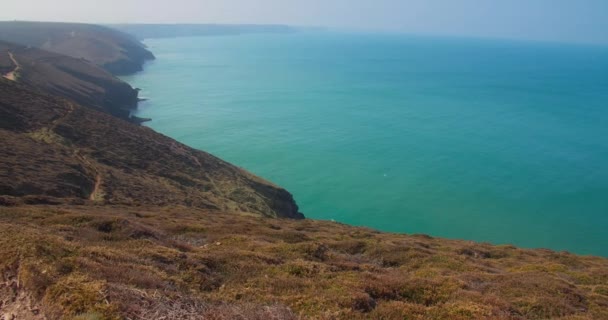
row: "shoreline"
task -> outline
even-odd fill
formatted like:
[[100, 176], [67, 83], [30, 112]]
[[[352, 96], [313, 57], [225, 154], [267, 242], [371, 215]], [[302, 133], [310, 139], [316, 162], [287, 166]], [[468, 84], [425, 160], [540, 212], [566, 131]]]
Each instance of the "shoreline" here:
[[[523, 244], [517, 241], [517, 239], [513, 240], [497, 240], [490, 238], [466, 238], [463, 236], [453, 236], [430, 232], [420, 231], [409, 232], [404, 230], [400, 230], [396, 231], [380, 227], [366, 223], [354, 223], [346, 221], [343, 219], [337, 219], [342, 223], [354, 226], [371, 227], [382, 232], [397, 233], [401, 234], [422, 233], [428, 234], [434, 237], [457, 240], [492, 243], [494, 245], [513, 245], [519, 248], [532, 249], [530, 250], [544, 249], [556, 252], [565, 251], [580, 255], [607, 257], [608, 256], [597, 253], [597, 251], [591, 251], [584, 250], [579, 251], [563, 245], [554, 246], [543, 244], [538, 245], [530, 244], [525, 244], [534, 241], [534, 237], [528, 237], [532, 239], [531, 241], [525, 237], [522, 237], [518, 240], [524, 243]], [[267, 175], [258, 170], [250, 169], [261, 176], [266, 177]], [[319, 219], [330, 220], [330, 215], [319, 218]], [[240, 165], [238, 165], [249, 169], [252, 166]], [[189, 144], [187, 141], [180, 141], [180, 142]], [[312, 212], [310, 209], [306, 212]], [[534, 228], [529, 228], [530, 230], [534, 230]]]

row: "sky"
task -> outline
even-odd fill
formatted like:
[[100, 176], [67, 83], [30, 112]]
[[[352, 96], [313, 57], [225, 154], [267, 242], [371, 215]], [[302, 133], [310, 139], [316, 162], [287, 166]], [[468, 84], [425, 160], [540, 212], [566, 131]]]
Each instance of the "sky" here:
[[22, 20], [106, 23], [235, 23], [282, 24], [376, 31], [393, 31], [414, 34], [448, 35], [587, 43], [608, 44], [608, 0], [169, 0], [1, 0], [0, 20]]

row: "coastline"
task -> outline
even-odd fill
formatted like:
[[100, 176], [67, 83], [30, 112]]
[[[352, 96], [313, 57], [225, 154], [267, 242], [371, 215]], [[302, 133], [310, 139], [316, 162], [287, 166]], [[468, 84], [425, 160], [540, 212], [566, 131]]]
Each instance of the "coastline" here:
[[[391, 233], [352, 225], [384, 220], [395, 226], [406, 221], [383, 216], [386, 202], [403, 200], [404, 185], [388, 187], [391, 181], [411, 181], [400, 176], [399, 168], [413, 168], [405, 161], [413, 155], [391, 157], [384, 144], [369, 138], [370, 131], [353, 128], [364, 145], [355, 149], [397, 160], [394, 165], [361, 166], [354, 162], [366, 158], [360, 153], [349, 155], [338, 122], [326, 122], [333, 119], [366, 124], [380, 113], [361, 113], [361, 123], [350, 117], [361, 110], [355, 102], [327, 117], [328, 106], [307, 99], [308, 104], [271, 103], [270, 99], [253, 99], [260, 83], [266, 80], [273, 96], [289, 82], [272, 79], [273, 69], [264, 66], [265, 76], [225, 78], [231, 89], [219, 91], [230, 94], [199, 96], [189, 102], [184, 92], [214, 91], [195, 79], [158, 77], [159, 88], [151, 81], [160, 69], [139, 74], [150, 85], [132, 85], [150, 90], [151, 106], [169, 117], [155, 117], [152, 129], [126, 122], [124, 118], [78, 103], [63, 94], [49, 94], [36, 85], [0, 79], [0, 209], [0, 268], [5, 276], [0, 283], [0, 318], [41, 320], [52, 319], [267, 319], [290, 320], [313, 319], [537, 319], [570, 318], [584, 320], [608, 318], [608, 259], [543, 249], [532, 249], [416, 234]], [[318, 204], [328, 203], [361, 220], [350, 225], [321, 219], [316, 211], [305, 218], [292, 195], [278, 184], [297, 191], [308, 188], [319, 193], [304, 200]], [[174, 127], [206, 128], [191, 136], [208, 139], [202, 143], [183, 138], [179, 142], [157, 126], [169, 122]], [[393, 141], [404, 138], [390, 130], [408, 119], [388, 111], [390, 119], [376, 123]], [[355, 186], [366, 178], [362, 194], [346, 197], [332, 190]], [[186, 73], [203, 74], [217, 84], [221, 82], [213, 68], [198, 73], [195, 65], [185, 65]], [[460, 199], [440, 198], [448, 213], [459, 213]], [[241, 159], [254, 160], [245, 168], [267, 168], [259, 177], [231, 163], [242, 164]], [[487, 226], [491, 221], [470, 216], [462, 221], [475, 228]], [[288, 120], [307, 115], [303, 111], [322, 116], [300, 124]], [[0, 54], [0, 70], [11, 70], [10, 60]], [[180, 87], [177, 96], [165, 91], [168, 82]], [[407, 124], [413, 134], [425, 131], [413, 122]], [[239, 62], [251, 57], [257, 50], [236, 51], [249, 53], [237, 58]], [[221, 134], [239, 132], [252, 140], [233, 135], [231, 141]], [[323, 68], [321, 82], [337, 71]], [[501, 225], [511, 237], [522, 230]], [[299, 83], [298, 70], [289, 69], [289, 77]], [[135, 89], [137, 109], [148, 109], [140, 104], [139, 89]], [[46, 71], [41, 78], [51, 82], [58, 79]], [[305, 139], [305, 133], [320, 133], [322, 138]], [[351, 92], [343, 97], [363, 101], [361, 96]], [[415, 218], [429, 218], [412, 212], [400, 212]], [[222, 149], [221, 158], [201, 150], [215, 151]], [[242, 104], [224, 104], [213, 96]], [[410, 224], [411, 230], [423, 230], [424, 225]], [[242, 120], [223, 126], [222, 119]], [[572, 240], [573, 234], [554, 233]], [[456, 229], [454, 217], [446, 224]], [[246, 65], [232, 69], [248, 72]], [[69, 58], [70, 66], [83, 65]], [[261, 66], [256, 56], [252, 65]], [[287, 93], [302, 89], [290, 87]], [[423, 183], [415, 189], [425, 191]]]
[[[600, 223], [587, 227], [587, 223], [574, 230], [565, 230], [560, 221], [567, 219], [567, 206], [560, 205], [553, 221], [547, 223], [544, 219], [556, 207], [550, 203], [567, 203], [568, 199], [579, 195], [543, 195], [527, 202], [513, 202], [512, 196], [526, 196], [517, 186], [490, 183], [498, 172], [489, 172], [473, 167], [466, 154], [487, 151], [467, 148], [487, 148], [487, 141], [467, 128], [462, 128], [469, 138], [462, 149], [457, 150], [455, 146], [434, 144], [429, 147], [419, 146], [408, 140], [410, 147], [422, 148], [423, 154], [438, 155], [429, 159], [430, 163], [416, 159], [416, 155], [395, 154], [401, 163], [384, 163], [376, 156], [369, 165], [361, 165], [356, 174], [347, 169], [350, 164], [369, 160], [356, 154], [339, 157], [337, 161], [346, 165], [334, 167], [334, 155], [327, 152], [336, 146], [342, 151], [351, 152], [341, 146], [353, 143], [348, 140], [333, 141], [331, 132], [318, 143], [311, 143], [305, 135], [277, 138], [278, 132], [295, 130], [289, 124], [295, 114], [302, 118], [313, 117], [312, 112], [302, 112], [284, 98], [279, 104], [269, 96], [256, 96], [256, 87], [236, 79], [237, 83], [221, 83], [219, 89], [223, 92], [231, 92], [231, 98], [214, 95], [209, 88], [203, 89], [212, 94], [199, 94], [190, 102], [186, 96], [180, 96], [180, 110], [174, 109], [171, 100], [171, 88], [162, 90], [162, 99], [150, 101], [150, 107], [141, 113], [155, 119], [150, 127], [169, 136], [182, 137], [181, 142], [208, 151], [284, 186], [295, 194], [309, 218], [328, 220], [332, 219], [352, 225], [369, 227], [387, 232], [429, 234], [433, 236], [501, 244], [511, 244], [524, 248], [549, 248], [556, 251], [565, 250], [579, 254], [606, 256], [605, 250], [594, 239], [602, 239]], [[466, 105], [467, 100], [455, 105], [459, 97], [447, 90], [448, 98], [437, 92], [433, 105], [451, 107], [443, 111], [443, 118], [474, 119], [487, 113]], [[355, 113], [366, 113], [362, 108], [351, 108], [338, 114], [329, 113], [325, 118], [314, 118], [320, 125], [294, 122], [293, 126], [306, 128], [311, 131], [325, 132], [326, 128], [335, 128], [330, 121], [332, 117], [345, 119]], [[539, 192], [552, 176], [534, 175], [530, 178], [521, 174], [520, 164], [525, 165], [531, 157], [514, 158], [512, 171], [518, 181], [536, 185]], [[479, 184], [465, 177], [448, 179], [428, 168], [444, 168], [441, 159], [457, 156], [450, 164], [477, 179], [485, 177]], [[420, 122], [407, 121], [407, 126], [418, 135], [423, 134], [434, 143], [455, 139], [460, 136], [445, 137], [436, 135], [437, 131], [430, 131]], [[183, 41], [178, 39], [156, 40], [149, 43], [154, 48], [160, 43], [176, 47], [157, 48], [159, 56], [176, 54], [171, 50], [180, 50]], [[248, 144], [238, 142], [236, 131], [226, 136], [221, 124], [241, 128], [254, 138]], [[325, 181], [345, 191], [325, 190], [321, 195], [309, 190], [315, 190], [314, 184], [305, 184], [314, 177], [315, 181]], [[289, 43], [289, 37], [245, 36], [245, 43], [263, 40], [279, 43]], [[378, 147], [360, 146], [360, 150], [379, 155], [386, 153], [389, 143], [379, 139]], [[490, 152], [502, 152], [511, 150], [537, 153], [535, 148], [524, 149], [527, 143], [501, 148], [489, 148]], [[331, 168], [331, 172], [309, 175], [303, 162]], [[276, 92], [297, 90], [264, 76], [274, 82], [263, 83], [262, 90], [276, 83]], [[430, 126], [437, 117], [432, 109], [416, 109], [420, 116], [428, 116]], [[492, 104], [493, 96], [489, 96], [483, 103], [505, 113], [509, 105]], [[401, 126], [396, 112], [394, 119], [382, 119], [388, 129]], [[254, 107], [271, 117], [254, 115], [247, 117], [239, 116]], [[328, 111], [315, 105], [324, 105], [319, 101], [312, 101], [309, 106], [315, 113], [324, 114]], [[524, 120], [511, 113], [510, 123], [497, 122], [505, 128]], [[362, 205], [357, 199], [366, 199], [369, 194], [374, 194], [376, 199], [402, 199], [387, 201], [368, 201]], [[207, 69], [208, 78], [220, 79], [222, 69]], [[209, 66], [216, 62], [229, 67], [231, 62], [212, 55]], [[447, 122], [447, 128], [461, 128], [469, 122]], [[235, 46], [239, 39], [220, 39], [219, 44]], [[244, 57], [245, 63], [237, 62], [232, 70], [249, 67], [248, 57]], [[348, 102], [355, 107], [362, 97], [354, 93]], [[565, 179], [575, 173], [561, 174], [562, 170], [557, 170], [554, 179]], [[486, 199], [475, 199], [469, 191], [485, 193]], [[166, 61], [161, 61], [152, 72], [163, 72]], [[428, 103], [407, 95], [413, 105]], [[495, 134], [480, 122], [479, 132]], [[568, 233], [572, 236], [554, 239], [549, 235]], [[591, 197], [595, 209], [600, 202], [594, 192]], [[145, 79], [152, 91], [160, 84]], [[198, 90], [195, 84], [184, 84], [190, 92]], [[330, 35], [326, 38], [332, 42], [339, 41], [339, 35]], [[530, 210], [536, 210], [542, 205], [545, 209], [539, 214], [530, 214]], [[250, 69], [239, 74], [241, 78], [250, 78]], [[285, 155], [280, 154], [270, 145], [280, 145]], [[429, 39], [421, 43], [415, 42], [410, 45], [433, 45]], [[289, 138], [298, 143], [298, 148], [290, 148]], [[303, 37], [296, 36], [294, 43], [302, 43]], [[188, 50], [199, 50], [192, 47], [192, 41], [188, 41]], [[417, 203], [406, 199], [421, 199], [426, 202]], [[250, 99], [248, 103], [231, 104], [245, 99]], [[486, 50], [475, 42], [472, 48]], [[488, 121], [498, 121], [487, 112]], [[243, 87], [251, 91], [236, 91], [236, 87]], [[518, 134], [535, 130], [519, 129]], [[384, 219], [371, 219], [372, 213]], [[191, 116], [177, 117], [187, 111]], [[343, 126], [338, 133], [351, 129]], [[205, 39], [206, 45], [217, 41]], [[194, 73], [203, 74], [192, 65]], [[276, 119], [283, 119], [286, 124], [277, 123]], [[204, 134], [196, 129], [205, 126]], [[563, 188], [561, 183], [550, 188]], [[357, 123], [368, 120], [356, 118]], [[258, 104], [255, 99], [267, 101]], [[289, 97], [297, 101], [298, 95]], [[357, 39], [346, 38], [351, 43]], [[366, 186], [376, 186], [369, 191]], [[334, 76], [337, 70], [329, 70]], [[179, 65], [170, 64], [171, 69]], [[442, 171], [445, 175], [454, 173]], [[254, 125], [263, 129], [255, 130]], [[317, 83], [324, 84], [320, 78]], [[396, 100], [388, 103], [398, 104]], [[488, 46], [494, 48], [494, 42]]]

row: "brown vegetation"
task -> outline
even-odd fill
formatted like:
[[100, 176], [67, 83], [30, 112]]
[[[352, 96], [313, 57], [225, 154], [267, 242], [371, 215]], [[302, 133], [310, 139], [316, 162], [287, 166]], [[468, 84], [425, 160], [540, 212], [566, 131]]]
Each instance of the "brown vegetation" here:
[[51, 94], [68, 98], [82, 105], [126, 119], [130, 117], [130, 110], [136, 108], [138, 101], [138, 91], [106, 71], [91, 63], [78, 59], [49, 52], [35, 48], [12, 44], [0, 41], [0, 72], [6, 76], [18, 70], [13, 74], [13, 79], [21, 83], [44, 91]]
[[219, 209], [231, 212], [249, 212], [255, 214], [296, 218], [303, 217], [289, 192], [204, 152], [195, 150], [153, 131], [76, 104], [70, 101], [33, 91], [20, 84], [0, 78], [0, 154], [0, 203], [83, 203], [92, 201], [97, 204], [162, 205], [179, 204], [197, 207]]
[[329, 222], [282, 220], [182, 207], [62, 206], [23, 206], [0, 209], [0, 267], [5, 278], [0, 290], [3, 307], [12, 310], [15, 303], [23, 305], [18, 310], [38, 313], [49, 319], [429, 319], [608, 319], [608, 260], [543, 250], [525, 250], [512, 247], [383, 233]]

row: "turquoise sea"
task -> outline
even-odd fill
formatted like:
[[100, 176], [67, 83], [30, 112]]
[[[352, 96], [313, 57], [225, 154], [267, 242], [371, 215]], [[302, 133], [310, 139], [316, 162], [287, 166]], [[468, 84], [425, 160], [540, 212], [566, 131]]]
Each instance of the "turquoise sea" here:
[[145, 40], [158, 59], [148, 64], [145, 71], [125, 79], [142, 90], [141, 95], [150, 100], [141, 104], [137, 116], [154, 118], [147, 125], [182, 142], [211, 153], [277, 183], [292, 192], [307, 217], [367, 226], [386, 231], [429, 234], [434, 236], [573, 251], [577, 253], [608, 256], [608, 47], [380, 34], [299, 33], [287, 35], [249, 35]]

